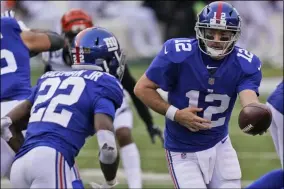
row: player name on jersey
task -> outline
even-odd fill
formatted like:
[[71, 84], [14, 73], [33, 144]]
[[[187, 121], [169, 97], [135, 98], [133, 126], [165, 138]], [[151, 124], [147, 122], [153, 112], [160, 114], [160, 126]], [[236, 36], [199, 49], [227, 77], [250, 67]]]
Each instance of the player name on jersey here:
[[78, 71], [54, 71], [45, 73], [42, 77], [41, 75], [41, 79], [48, 77], [57, 77], [61, 76], [72, 77], [83, 77], [90, 80], [96, 81], [105, 73], [98, 71], [94, 71], [90, 73], [92, 74], [86, 74], [87, 70], [82, 70]]

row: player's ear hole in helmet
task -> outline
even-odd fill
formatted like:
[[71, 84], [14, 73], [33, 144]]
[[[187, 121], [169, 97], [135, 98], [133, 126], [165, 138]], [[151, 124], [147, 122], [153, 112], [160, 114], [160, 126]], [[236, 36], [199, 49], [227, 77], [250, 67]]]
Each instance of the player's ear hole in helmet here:
[[81, 69], [96, 70], [106, 72], [116, 77], [121, 80], [123, 76], [125, 65], [125, 55], [118, 42], [117, 38], [110, 32], [103, 28], [99, 27], [91, 27], [93, 28], [88, 28], [80, 32], [75, 38], [73, 42], [70, 50], [72, 61], [72, 68], [77, 69]]
[[236, 43], [240, 36], [241, 32], [241, 18], [239, 14], [235, 8], [231, 4], [220, 1], [216, 1], [218, 2], [213, 2], [203, 8], [203, 9], [197, 16], [197, 20], [195, 28], [196, 33], [196, 37], [198, 40], [200, 50], [204, 53], [214, 58], [218, 59], [222, 58], [232, 52]]

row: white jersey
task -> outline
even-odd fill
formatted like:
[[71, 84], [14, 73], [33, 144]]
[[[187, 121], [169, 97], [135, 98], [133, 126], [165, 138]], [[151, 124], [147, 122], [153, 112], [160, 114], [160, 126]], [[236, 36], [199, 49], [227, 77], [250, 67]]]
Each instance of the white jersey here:
[[42, 55], [42, 59], [44, 63], [51, 66], [52, 70], [57, 71], [72, 70], [72, 68], [64, 63], [63, 54], [63, 49], [61, 49], [56, 51], [50, 52], [43, 52]]

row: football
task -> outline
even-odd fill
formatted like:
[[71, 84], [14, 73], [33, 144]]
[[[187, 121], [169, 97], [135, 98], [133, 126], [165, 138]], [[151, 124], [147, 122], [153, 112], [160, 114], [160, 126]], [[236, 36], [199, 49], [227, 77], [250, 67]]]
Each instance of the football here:
[[257, 103], [251, 103], [244, 107], [243, 108], [240, 113], [238, 119], [238, 123], [240, 128], [244, 133], [252, 135], [262, 134], [267, 131], [271, 123], [272, 119], [272, 115], [270, 110], [265, 104]]

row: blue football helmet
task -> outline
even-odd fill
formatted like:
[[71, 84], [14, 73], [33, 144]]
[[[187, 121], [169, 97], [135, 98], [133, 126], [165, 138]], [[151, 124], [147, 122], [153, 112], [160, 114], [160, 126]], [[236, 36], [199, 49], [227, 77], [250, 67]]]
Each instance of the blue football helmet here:
[[112, 33], [103, 28], [99, 27], [88, 28], [83, 30], [77, 34], [73, 41], [71, 49], [72, 67], [74, 69], [80, 69], [97, 70], [109, 73], [110, 74], [121, 80], [123, 76], [125, 65], [125, 55], [121, 49], [117, 39]]
[[[239, 14], [235, 8], [231, 4], [224, 2], [220, 1], [216, 1], [211, 3], [203, 8], [203, 9], [197, 16], [197, 20], [195, 28], [196, 33], [196, 37], [199, 43], [199, 47], [202, 52], [214, 58], [223, 57], [231, 53], [241, 33], [241, 18]], [[206, 32], [210, 31], [210, 29], [229, 31], [229, 36], [225, 38], [226, 40], [215, 41], [212, 37], [207, 37]], [[219, 44], [222, 48], [216, 48], [208, 46], [208, 43], [213, 43]]]

